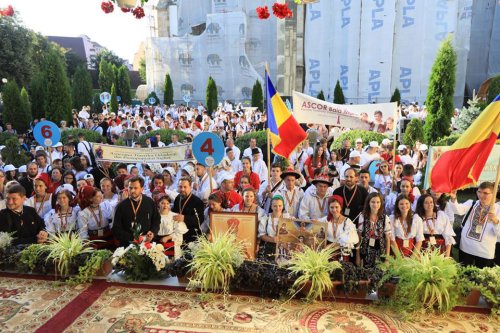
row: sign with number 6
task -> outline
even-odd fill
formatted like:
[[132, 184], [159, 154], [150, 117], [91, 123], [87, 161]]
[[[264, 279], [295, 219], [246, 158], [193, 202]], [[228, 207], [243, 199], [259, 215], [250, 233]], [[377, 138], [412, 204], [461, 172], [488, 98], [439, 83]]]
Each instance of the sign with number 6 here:
[[44, 121], [37, 123], [33, 131], [34, 139], [42, 146], [47, 147], [55, 145], [56, 143], [60, 141], [61, 137], [60, 129], [58, 127], [55, 123], [48, 121]]

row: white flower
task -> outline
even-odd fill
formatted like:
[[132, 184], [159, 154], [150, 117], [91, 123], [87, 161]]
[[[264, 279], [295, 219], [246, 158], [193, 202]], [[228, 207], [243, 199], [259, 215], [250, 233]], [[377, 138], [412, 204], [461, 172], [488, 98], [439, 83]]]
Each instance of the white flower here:
[[112, 265], [115, 266], [124, 255], [124, 254], [132, 248], [134, 247], [133, 245], [129, 245], [127, 248], [121, 247], [117, 248], [113, 254], [112, 257]]
[[0, 232], [0, 249], [4, 249], [10, 246], [13, 240], [12, 233], [4, 232]]

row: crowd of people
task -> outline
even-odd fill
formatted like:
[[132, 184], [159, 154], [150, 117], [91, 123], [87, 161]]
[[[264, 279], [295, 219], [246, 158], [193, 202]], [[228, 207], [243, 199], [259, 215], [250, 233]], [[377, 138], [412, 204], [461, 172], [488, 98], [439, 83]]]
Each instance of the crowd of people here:
[[[176, 106], [121, 106], [117, 115], [104, 108], [100, 114], [91, 114], [89, 106], [73, 112], [72, 125], [61, 121], [61, 131], [71, 128], [85, 128], [99, 133], [101, 142], [112, 144], [121, 139], [129, 146], [142, 147], [136, 142], [138, 136], [159, 129], [177, 129], [187, 134], [182, 143], [178, 134], [172, 134], [170, 146], [188, 143], [202, 131], [216, 132], [225, 142], [225, 157], [215, 168], [208, 168], [194, 161], [162, 164], [160, 168], [141, 163], [129, 164], [97, 161], [84, 134], [46, 149], [37, 145], [28, 134], [18, 133], [7, 123], [6, 128], [19, 136], [19, 149], [31, 154], [31, 161], [24, 166], [0, 165], [0, 231], [14, 232], [15, 243], [46, 242], [53, 233], [75, 232], [85, 239], [102, 240], [94, 246], [110, 248], [129, 245], [139, 233], [147, 240], [163, 243], [168, 254], [178, 256], [186, 245], [202, 234], [210, 233], [210, 212], [242, 212], [256, 214], [258, 220], [257, 259], [274, 260], [279, 240], [278, 230], [281, 217], [322, 224], [326, 242], [341, 247], [342, 259], [367, 267], [372, 267], [396, 250], [405, 256], [429, 247], [437, 248], [447, 256], [451, 256], [451, 248], [460, 239], [459, 259], [463, 264], [481, 267], [499, 264], [500, 205], [491, 208], [494, 186], [488, 182], [480, 184], [477, 191], [478, 200], [470, 200], [462, 204], [457, 202], [456, 193], [443, 194], [419, 188], [427, 161], [427, 145], [417, 142], [414, 148], [395, 143], [388, 137], [382, 141], [344, 140], [340, 149], [331, 149], [331, 143], [344, 129], [307, 124], [308, 137], [285, 161], [275, 157], [268, 165], [266, 147], [258, 147], [256, 138], [251, 139], [247, 148], [241, 150], [235, 144], [235, 139], [249, 132], [264, 129], [266, 125], [266, 114], [251, 108], [244, 108], [227, 103], [221, 104], [211, 117], [201, 103], [196, 107]], [[163, 147], [168, 145], [157, 135], [147, 138], [145, 147]], [[454, 231], [455, 215], [464, 215], [459, 234]], [[413, 114], [424, 111], [414, 105], [404, 111]], [[369, 169], [374, 162], [378, 167], [373, 179]]]

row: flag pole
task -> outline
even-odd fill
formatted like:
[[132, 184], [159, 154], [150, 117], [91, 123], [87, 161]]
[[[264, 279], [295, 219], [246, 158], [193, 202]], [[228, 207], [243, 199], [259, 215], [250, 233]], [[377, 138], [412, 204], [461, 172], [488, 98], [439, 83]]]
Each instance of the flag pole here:
[[490, 208], [490, 212], [495, 212], [495, 205], [497, 193], [499, 185], [500, 177], [500, 156], [499, 158], [497, 168], [497, 172], [495, 180], [494, 189], [492, 194], [493, 194], [491, 201]]
[[[395, 166], [396, 160], [395, 162], [396, 154], [396, 146], [397, 128], [397, 124], [396, 126], [399, 117], [398, 116], [398, 115], [401, 111], [401, 105], [398, 106], [398, 111], [395, 118], [394, 125], [393, 146], [392, 157], [392, 175], [393, 185], [394, 187], [395, 179]], [[392, 187], [391, 190], [392, 192]]]

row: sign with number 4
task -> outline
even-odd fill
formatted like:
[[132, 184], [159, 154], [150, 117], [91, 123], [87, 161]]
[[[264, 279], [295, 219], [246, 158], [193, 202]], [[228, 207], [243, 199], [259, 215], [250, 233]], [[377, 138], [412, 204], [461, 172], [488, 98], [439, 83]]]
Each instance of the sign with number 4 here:
[[224, 145], [221, 139], [216, 135], [212, 133], [208, 132], [202, 132], [194, 138], [192, 146], [194, 156], [197, 161], [202, 164], [209, 167], [217, 164], [221, 162], [224, 155]]

